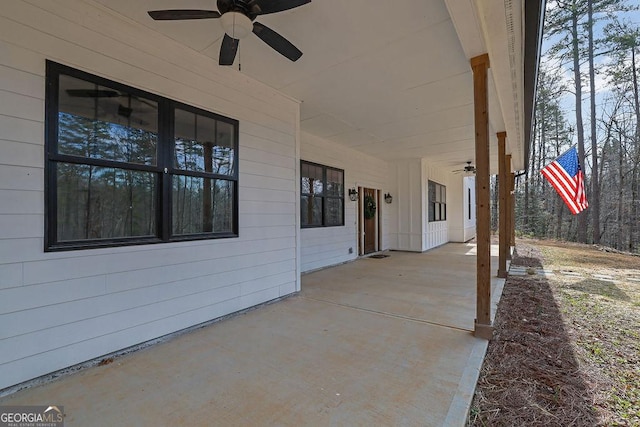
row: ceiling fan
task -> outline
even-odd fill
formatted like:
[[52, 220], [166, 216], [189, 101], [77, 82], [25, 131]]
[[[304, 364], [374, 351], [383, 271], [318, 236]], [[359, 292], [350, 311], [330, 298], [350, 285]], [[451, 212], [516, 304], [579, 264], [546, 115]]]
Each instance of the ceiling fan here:
[[471, 161], [467, 161], [466, 164], [463, 169], [454, 170], [451, 172], [456, 173], [462, 173], [460, 172], [469, 173], [476, 173], [476, 167], [471, 164], [472, 163]]
[[297, 61], [303, 53], [285, 38], [265, 25], [254, 21], [257, 16], [275, 13], [295, 8], [311, 2], [311, 0], [217, 0], [218, 11], [187, 9], [161, 10], [148, 11], [149, 16], [155, 20], [182, 20], [205, 19], [220, 19], [225, 33], [220, 50], [219, 65], [232, 65], [235, 59], [240, 39], [245, 37], [251, 32], [282, 55], [292, 61]]

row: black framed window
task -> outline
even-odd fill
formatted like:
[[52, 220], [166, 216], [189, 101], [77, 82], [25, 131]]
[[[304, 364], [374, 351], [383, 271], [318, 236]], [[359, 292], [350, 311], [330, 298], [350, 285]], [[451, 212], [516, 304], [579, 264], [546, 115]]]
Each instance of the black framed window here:
[[429, 222], [442, 221], [446, 221], [446, 187], [433, 181], [428, 181], [428, 212]]
[[238, 122], [234, 120], [55, 63], [47, 60], [46, 117], [46, 197], [45, 250], [86, 248], [237, 236], [238, 136]]
[[305, 161], [301, 161], [301, 226], [305, 228], [310, 227], [319, 227], [340, 226], [344, 225], [344, 171], [339, 169]]

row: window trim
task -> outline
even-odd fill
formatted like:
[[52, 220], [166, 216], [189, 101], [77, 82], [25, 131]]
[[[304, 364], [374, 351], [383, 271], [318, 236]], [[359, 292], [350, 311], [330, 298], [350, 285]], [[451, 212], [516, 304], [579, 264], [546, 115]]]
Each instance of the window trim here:
[[[301, 228], [305, 229], [310, 228], [343, 227], [345, 226], [345, 196], [344, 173], [344, 169], [343, 169], [300, 159], [300, 168], [302, 171], [302, 165], [305, 164], [322, 168], [322, 172], [323, 194], [320, 196], [314, 194], [313, 196], [321, 198], [322, 202], [322, 224], [318, 225], [306, 225], [302, 224], [302, 212], [299, 213], [301, 217], [300, 220]], [[337, 199], [342, 201], [341, 223], [333, 225], [326, 225], [326, 208], [325, 201], [327, 198], [332, 199]], [[340, 172], [342, 175], [342, 182], [343, 190], [340, 196], [326, 195], [327, 179], [327, 170], [332, 170]], [[304, 193], [302, 190], [302, 174], [300, 174], [300, 197], [312, 195], [309, 193]]]
[[[203, 109], [166, 98], [137, 88], [51, 61], [47, 59], [46, 64], [45, 112], [44, 205], [44, 248], [45, 252], [75, 250], [184, 241], [239, 237], [238, 209], [239, 201], [239, 121]], [[75, 156], [58, 152], [59, 99], [59, 83], [61, 74], [153, 101], [158, 104], [158, 141], [156, 149], [156, 165], [148, 165], [97, 158]], [[155, 235], [78, 240], [59, 242], [57, 238], [57, 181], [56, 166], [59, 162], [155, 173], [156, 177], [155, 226]], [[232, 205], [232, 230], [223, 232], [207, 232], [182, 235], [172, 235], [172, 195], [171, 178], [177, 175], [203, 177], [213, 179], [222, 179], [233, 182], [234, 190]], [[225, 175], [179, 169], [173, 164], [172, 154], [175, 149], [174, 118], [176, 109], [180, 109], [228, 123], [233, 126], [234, 169], [233, 174]]]

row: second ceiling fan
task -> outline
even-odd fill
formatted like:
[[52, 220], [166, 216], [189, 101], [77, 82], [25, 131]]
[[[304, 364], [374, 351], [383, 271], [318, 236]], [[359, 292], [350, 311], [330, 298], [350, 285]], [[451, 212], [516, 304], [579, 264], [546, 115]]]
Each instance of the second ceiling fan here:
[[157, 10], [147, 12], [153, 20], [182, 20], [205, 19], [220, 19], [225, 32], [220, 49], [219, 65], [233, 65], [238, 48], [239, 40], [252, 32], [275, 50], [290, 60], [297, 61], [303, 53], [285, 38], [265, 25], [258, 22], [254, 22], [257, 16], [275, 13], [295, 8], [311, 2], [311, 0], [217, 0], [218, 11], [190, 9]]
[[451, 171], [454, 173], [458, 173], [463, 172], [466, 174], [470, 174], [471, 173], [475, 174], [476, 172], [476, 167], [472, 165], [472, 163], [471, 161], [467, 161], [466, 164], [463, 169], [455, 170]]

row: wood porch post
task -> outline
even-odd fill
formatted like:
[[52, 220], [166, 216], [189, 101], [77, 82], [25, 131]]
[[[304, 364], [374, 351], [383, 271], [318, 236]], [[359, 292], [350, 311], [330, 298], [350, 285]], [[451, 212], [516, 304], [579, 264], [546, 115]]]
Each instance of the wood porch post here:
[[511, 231], [513, 219], [512, 218], [512, 206], [511, 183], [511, 160], [512, 156], [510, 154], [506, 156], [506, 197], [505, 207], [506, 221], [506, 231], [505, 235], [506, 251], [506, 259], [511, 261]]
[[476, 224], [477, 246], [477, 310], [474, 335], [490, 340], [494, 332], [491, 323], [491, 284], [490, 241], [490, 208], [489, 151], [488, 100], [488, 90], [487, 71], [490, 65], [488, 53], [470, 59], [470, 63], [473, 71], [474, 98], [475, 134], [476, 186]]
[[497, 275], [500, 278], [507, 278], [507, 270], [506, 265], [507, 261], [508, 241], [508, 230], [506, 221], [507, 217], [507, 210], [511, 208], [507, 204], [507, 194], [509, 187], [506, 166], [506, 132], [497, 132], [498, 144], [499, 186], [499, 263]]

